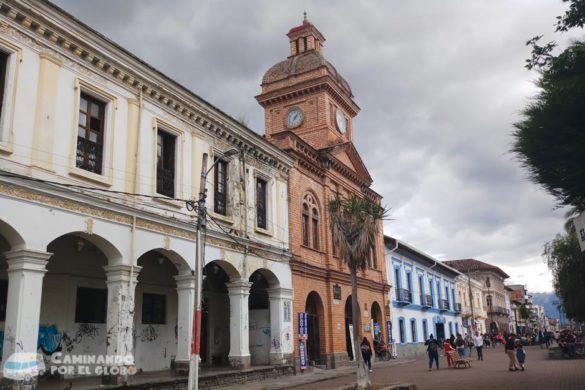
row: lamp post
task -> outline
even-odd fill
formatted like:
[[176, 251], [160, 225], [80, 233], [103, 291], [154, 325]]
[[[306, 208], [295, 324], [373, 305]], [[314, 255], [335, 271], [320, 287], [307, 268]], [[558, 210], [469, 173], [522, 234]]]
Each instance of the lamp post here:
[[[203, 254], [202, 236], [206, 229], [206, 180], [209, 173], [221, 159], [216, 159], [208, 170], [207, 165], [208, 154], [204, 153], [202, 158], [201, 177], [199, 191], [199, 195], [196, 208], [197, 212], [196, 235], [195, 270], [196, 274], [195, 307], [193, 320], [192, 343], [192, 351], [189, 365], [188, 390], [198, 389], [200, 349], [201, 313], [202, 275], [204, 261]], [[225, 160], [229, 159], [240, 152], [236, 149], [231, 149], [219, 155]], [[192, 211], [194, 205], [188, 201], [187, 208]]]

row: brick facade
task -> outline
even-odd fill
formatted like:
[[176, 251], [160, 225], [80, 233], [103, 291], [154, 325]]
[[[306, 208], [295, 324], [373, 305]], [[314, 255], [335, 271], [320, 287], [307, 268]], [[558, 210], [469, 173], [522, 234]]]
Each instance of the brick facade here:
[[[289, 218], [290, 244], [293, 257], [291, 264], [294, 293], [294, 334], [298, 329], [298, 313], [311, 309], [318, 321], [318, 333], [319, 353], [311, 353], [312, 342], [316, 344], [316, 330], [311, 330], [307, 346], [311, 361], [332, 368], [348, 362], [346, 304], [351, 295], [351, 281], [348, 269], [340, 258], [334, 255], [327, 212], [327, 202], [337, 193], [344, 197], [354, 194], [380, 202], [382, 197], [369, 188], [373, 181], [353, 145], [353, 132], [352, 120], [359, 111], [348, 84], [322, 55], [324, 37], [306, 18], [303, 24], [289, 31], [291, 56], [269, 69], [263, 78], [261, 94], [256, 97], [265, 110], [265, 139], [291, 154], [295, 161], [289, 176]], [[361, 313], [361, 334], [372, 340], [373, 335], [372, 320], [374, 314], [381, 328], [381, 338], [386, 341], [385, 323], [389, 318], [388, 287], [384, 258], [383, 229], [381, 221], [374, 251], [374, 265], [358, 275], [358, 301]], [[308, 215], [310, 236], [308, 240], [303, 238], [303, 202], [308, 199], [312, 202]], [[301, 124], [287, 124], [287, 116], [292, 109], [302, 112]], [[318, 215], [318, 245], [313, 242], [313, 212]], [[334, 300], [333, 291], [335, 285], [341, 287], [341, 299]], [[345, 131], [343, 132], [336, 118], [345, 119]], [[298, 341], [295, 336], [295, 355], [298, 359]]]

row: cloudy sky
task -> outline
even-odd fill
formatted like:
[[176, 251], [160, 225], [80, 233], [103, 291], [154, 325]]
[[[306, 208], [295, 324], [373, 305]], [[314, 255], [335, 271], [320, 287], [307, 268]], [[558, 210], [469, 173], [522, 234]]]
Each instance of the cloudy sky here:
[[60, 6], [232, 116], [246, 119], [250, 127], [262, 135], [264, 131], [263, 111], [255, 100], [263, 73], [272, 65], [289, 55], [287, 30], [301, 23], [304, 10], [326, 38], [324, 55], [349, 82], [361, 111], [355, 121], [355, 142], [374, 179], [374, 189], [383, 195], [385, 204], [390, 207], [393, 220], [385, 223], [385, 232], [439, 259], [475, 258], [499, 266], [511, 276], [510, 282], [527, 284], [530, 291], [552, 291], [551, 277], [541, 256], [543, 245], [563, 229], [563, 210], [555, 210], [554, 199], [529, 181], [510, 152], [512, 124], [536, 90], [533, 83], [538, 73], [524, 70], [524, 62], [530, 53], [524, 42], [535, 35], [545, 34], [545, 40], [567, 41], [568, 37], [553, 35], [555, 16], [562, 14], [565, 6], [560, 0], [474, 1], [362, 1], [176, 0], [54, 0]]

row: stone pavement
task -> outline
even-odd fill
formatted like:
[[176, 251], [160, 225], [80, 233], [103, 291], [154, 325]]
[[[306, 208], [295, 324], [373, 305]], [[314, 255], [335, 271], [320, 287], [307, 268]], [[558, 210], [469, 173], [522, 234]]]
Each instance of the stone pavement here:
[[[318, 386], [316, 387], [310, 387], [319, 389], [324, 387], [318, 387], [323, 383], [327, 383], [334, 381], [342, 380], [341, 386], [348, 384], [355, 376], [355, 368], [351, 366], [330, 370], [316, 368], [311, 372], [289, 376], [285, 376], [275, 379], [258, 382], [254, 382], [238, 385], [234, 385], [223, 387], [218, 387], [215, 389], [228, 390], [248, 390], [252, 389], [261, 390], [276, 390], [293, 388], [298, 389], [309, 388], [306, 386]], [[408, 358], [403, 360], [393, 360], [386, 362], [381, 361], [373, 364], [373, 369], [376, 370], [388, 369], [389, 367], [400, 366], [415, 362], [416, 361]]]
[[[428, 362], [426, 358], [422, 358], [399, 365], [393, 364], [387, 367], [375, 367], [371, 377], [373, 384], [410, 383], [415, 384], [418, 390], [522, 390], [585, 390], [585, 359], [569, 360], [548, 360], [548, 351], [537, 346], [526, 347], [526, 371], [508, 372], [508, 360], [503, 350], [503, 346], [499, 345], [495, 348], [484, 350], [484, 361], [477, 361], [475, 355], [472, 368], [462, 369], [451, 369], [446, 367], [446, 359], [441, 356], [439, 370], [428, 371]], [[355, 373], [340, 372], [338, 378], [292, 387], [270, 387], [271, 390], [282, 388], [312, 390], [322, 390], [340, 388], [354, 381]], [[250, 384], [246, 389], [263, 389], [262, 384]]]

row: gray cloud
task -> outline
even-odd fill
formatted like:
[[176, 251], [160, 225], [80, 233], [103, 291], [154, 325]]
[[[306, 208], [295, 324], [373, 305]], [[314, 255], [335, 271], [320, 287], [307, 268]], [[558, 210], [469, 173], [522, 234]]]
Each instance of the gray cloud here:
[[233, 116], [246, 118], [253, 129], [263, 134], [263, 112], [253, 97], [259, 93], [261, 77], [270, 66], [288, 55], [287, 30], [301, 22], [303, 9], [308, 9], [310, 20], [326, 35], [325, 55], [349, 82], [362, 111], [355, 120], [356, 144], [375, 181], [374, 187], [391, 207], [394, 220], [386, 223], [385, 232], [443, 259], [473, 257], [501, 266], [517, 282], [529, 284], [529, 290], [551, 290], [550, 276], [541, 256], [542, 246], [563, 228], [562, 210], [554, 210], [554, 200], [529, 181], [510, 153], [512, 125], [535, 90], [536, 73], [527, 71], [522, 67], [530, 52], [524, 42], [535, 34], [548, 33], [551, 40], [555, 16], [564, 12], [561, 1], [415, 1], [407, 2], [369, 1], [308, 1], [203, 1], [109, 0], [93, 1], [57, 0], [57, 4]]

